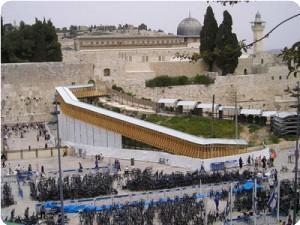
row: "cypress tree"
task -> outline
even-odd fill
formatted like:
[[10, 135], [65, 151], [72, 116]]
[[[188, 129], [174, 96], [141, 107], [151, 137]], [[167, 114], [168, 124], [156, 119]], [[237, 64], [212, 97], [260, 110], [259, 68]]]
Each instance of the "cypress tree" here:
[[200, 44], [201, 42], [200, 49], [200, 54], [205, 62], [209, 65], [209, 71], [212, 71], [212, 67], [215, 60], [214, 47], [215, 49], [215, 41], [218, 30], [218, 25], [213, 12], [212, 8], [208, 5], [204, 19], [204, 23], [200, 33]]
[[216, 63], [218, 67], [222, 70], [222, 75], [225, 75], [229, 73], [234, 73], [235, 70], [238, 64], [238, 59], [241, 54], [242, 54], [241, 49], [238, 42], [237, 37], [235, 33], [232, 33], [232, 20], [231, 15], [227, 12], [229, 11], [224, 11], [223, 16], [223, 20], [222, 24], [220, 24], [216, 38], [215, 44], [216, 44], [215, 52], [216, 56]]

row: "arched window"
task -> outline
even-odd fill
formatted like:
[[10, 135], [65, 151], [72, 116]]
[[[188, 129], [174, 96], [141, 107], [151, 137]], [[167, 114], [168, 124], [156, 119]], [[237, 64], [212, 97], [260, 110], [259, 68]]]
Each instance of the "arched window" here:
[[109, 68], [105, 68], [104, 71], [104, 76], [110, 76], [110, 69]]
[[261, 62], [262, 65], [264, 63], [264, 59], [262, 57]]
[[91, 80], [88, 81], [88, 84], [93, 84], [95, 87], [95, 81], [91, 79]]
[[281, 78], [283, 77], [279, 76], [279, 80], [283, 79]]
[[246, 67], [244, 70], [244, 75], [247, 75], [248, 73]]

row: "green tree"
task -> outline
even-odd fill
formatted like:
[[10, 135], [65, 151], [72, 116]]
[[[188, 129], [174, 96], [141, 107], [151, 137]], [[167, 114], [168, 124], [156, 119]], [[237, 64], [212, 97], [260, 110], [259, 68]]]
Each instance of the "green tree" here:
[[147, 30], [147, 25], [146, 25], [143, 23], [138, 26], [138, 30]]
[[77, 26], [71, 25], [69, 29], [70, 33], [71, 38], [72, 37], [76, 37], [77, 35]]
[[201, 42], [200, 49], [200, 54], [203, 59], [209, 66], [209, 71], [212, 71], [213, 64], [215, 60], [216, 57], [214, 53], [216, 36], [218, 31], [218, 25], [213, 12], [212, 8], [208, 5], [204, 19], [204, 23], [200, 33], [200, 44]]
[[238, 64], [238, 59], [241, 54], [242, 54], [241, 49], [238, 42], [237, 37], [235, 33], [232, 33], [232, 20], [231, 15], [227, 12], [229, 11], [224, 11], [223, 16], [223, 21], [220, 25], [216, 37], [215, 45], [216, 43], [215, 51], [214, 51], [216, 55], [216, 63], [218, 67], [222, 70], [222, 75], [225, 75], [229, 73], [234, 73], [235, 70]]
[[[45, 18], [42, 23], [42, 21], [36, 19], [35, 24], [31, 25], [26, 25], [22, 20], [20, 23], [19, 29], [8, 30], [2, 29], [2, 43], [1, 47], [2, 59], [1, 58], [2, 63], [30, 62], [58, 61], [61, 61], [62, 59], [61, 47], [56, 34], [55, 28], [49, 19], [46, 23]], [[6, 25], [1, 24], [2, 28]]]

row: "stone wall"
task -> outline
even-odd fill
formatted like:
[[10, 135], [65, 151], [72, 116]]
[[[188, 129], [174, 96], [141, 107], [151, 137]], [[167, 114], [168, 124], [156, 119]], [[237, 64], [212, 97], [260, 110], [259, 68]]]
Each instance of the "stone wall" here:
[[[202, 62], [194, 63], [174, 61], [175, 52], [190, 54], [199, 50], [195, 48], [184, 48], [162, 49], [133, 49], [123, 50], [119, 49], [90, 51], [63, 51], [63, 62], [49, 63], [2, 64], [2, 92], [1, 99], [4, 122], [24, 122], [32, 120], [39, 121], [47, 120], [51, 117], [49, 112], [53, 110], [52, 102], [56, 86], [84, 83], [91, 79], [97, 81], [101, 80], [109, 85], [116, 84], [123, 87], [125, 91], [133, 93], [138, 97], [150, 98], [155, 101], [161, 98], [178, 98], [206, 102], [210, 102], [214, 93], [216, 97], [216, 102], [220, 104], [233, 105], [233, 97], [236, 90], [240, 101], [248, 101], [240, 104], [246, 108], [260, 108], [274, 110], [290, 110], [291, 100], [283, 90], [293, 87], [300, 78], [292, 74], [287, 78], [288, 71], [286, 66], [274, 66], [269, 55], [264, 56], [265, 61], [262, 66], [256, 58], [257, 64], [253, 63], [252, 71], [250, 67], [252, 63], [250, 58], [241, 59], [237, 71], [242, 74], [245, 67], [249, 73], [257, 69], [256, 67], [261, 66], [260, 71], [265, 71], [260, 74], [223, 76], [218, 76], [213, 84], [208, 86], [200, 85], [194, 85], [158, 88], [145, 88], [145, 81], [160, 75], [176, 76], [181, 75], [191, 76], [204, 73], [208, 69]], [[109, 76], [104, 75], [105, 68], [110, 70]], [[148, 62], [144, 62], [147, 56]]]
[[91, 79], [95, 79], [93, 75], [93, 68], [92, 64], [69, 64], [58, 62], [52, 63], [30, 63], [2, 64], [1, 71], [1, 111], [4, 122], [26, 122], [31, 120], [38, 121], [43, 121], [51, 119], [50, 111], [53, 111], [53, 107], [52, 103], [54, 98], [55, 90], [56, 86], [70, 85], [73, 83], [86, 83]]
[[156, 62], [150, 63], [150, 68], [155, 72], [156, 76], [164, 75], [173, 76], [177, 76], [184, 75], [189, 77], [194, 76], [198, 74], [202, 74], [203, 72], [208, 71], [208, 68], [206, 64], [202, 61], [196, 63], [190, 62]]
[[234, 95], [237, 91], [238, 101], [243, 101], [240, 105], [245, 108], [259, 108], [267, 110], [292, 110], [288, 107], [291, 103], [290, 99], [284, 90], [295, 86], [297, 81], [300, 81], [300, 76], [296, 77], [292, 75], [287, 78], [288, 70], [286, 66], [278, 66], [276, 67], [270, 68], [269, 72], [265, 74], [239, 75], [225, 76], [217, 76], [214, 84], [208, 86], [202, 85], [194, 85], [176, 86], [156, 88], [146, 88], [142, 85], [141, 81], [137, 81], [126, 86], [122, 86], [125, 90], [135, 94], [138, 97], [150, 98], [155, 101], [161, 98], [178, 98], [188, 100], [194, 100], [206, 103], [212, 102], [212, 97], [214, 93], [216, 103], [226, 105], [234, 105]]

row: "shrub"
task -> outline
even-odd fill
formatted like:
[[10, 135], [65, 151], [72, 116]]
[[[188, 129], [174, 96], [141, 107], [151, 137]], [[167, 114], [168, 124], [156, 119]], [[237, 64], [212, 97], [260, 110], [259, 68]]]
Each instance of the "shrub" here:
[[112, 89], [120, 92], [124, 93], [124, 92], [123, 88], [118, 86], [114, 84], [112, 87]]
[[174, 80], [173, 83], [174, 81], [174, 85], [186, 85], [191, 83], [188, 78], [189, 77], [184, 76], [180, 76], [178, 77], [170, 78]]
[[146, 82], [146, 87], [160, 87], [175, 86], [180, 85], [197, 84], [201, 84], [208, 85], [215, 82], [214, 81], [214, 80], [207, 76], [203, 75], [198, 75], [189, 79], [187, 76], [182, 76], [170, 77], [166, 75], [162, 75], [162, 76], [155, 77], [154, 79], [148, 80]]
[[120, 113], [121, 112], [120, 108], [114, 107], [113, 107], [110, 109], [114, 112]]
[[196, 75], [193, 79], [193, 83], [196, 84], [201, 84], [208, 85], [215, 82], [214, 81], [214, 80], [208, 76], [204, 75]]
[[278, 137], [274, 135], [271, 135], [270, 140], [271, 138], [271, 143], [276, 144], [278, 144], [280, 141]]
[[146, 81], [146, 86], [149, 87], [164, 87], [173, 85], [172, 80], [169, 76], [165, 75], [161, 75], [163, 76], [154, 77], [156, 78], [149, 80]]
[[252, 124], [248, 126], [249, 130], [250, 133], [254, 133], [260, 129], [261, 127], [255, 124]]

